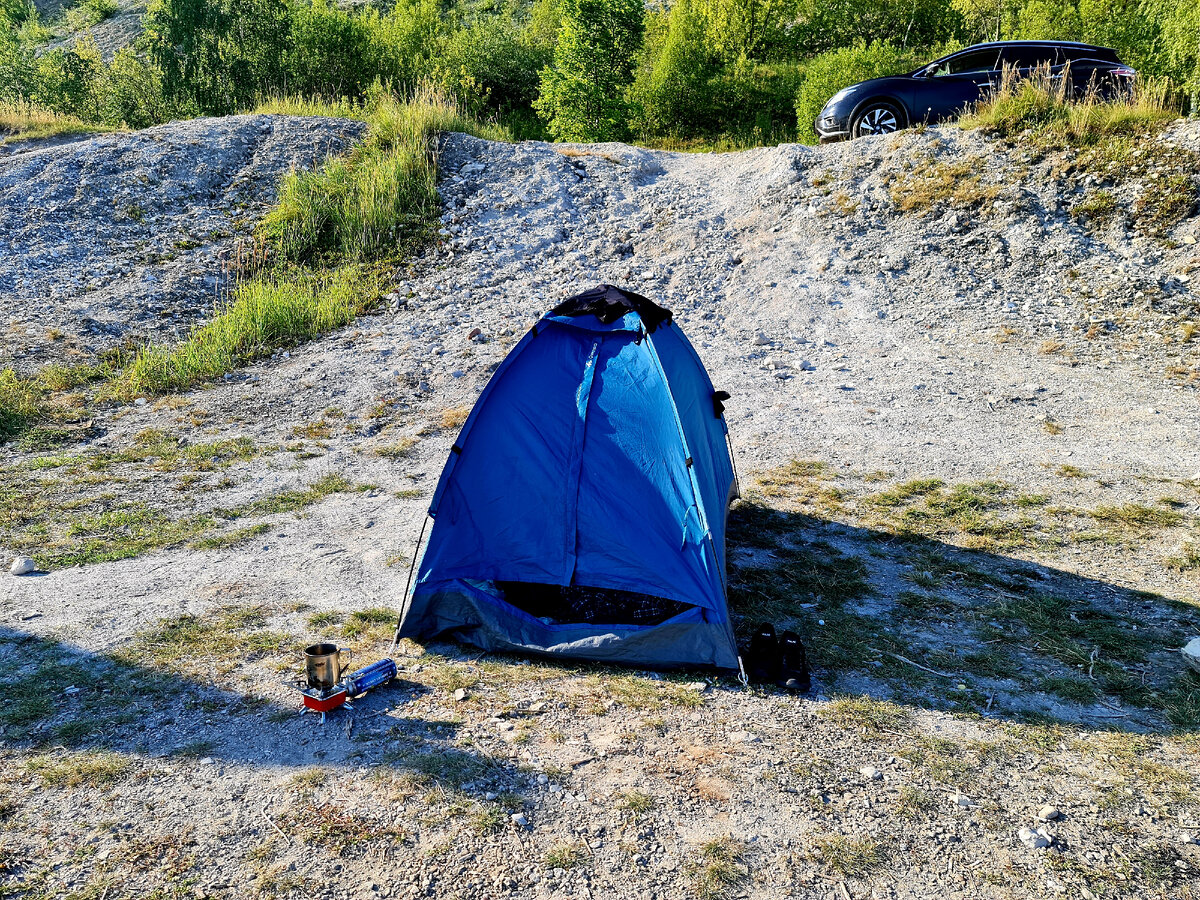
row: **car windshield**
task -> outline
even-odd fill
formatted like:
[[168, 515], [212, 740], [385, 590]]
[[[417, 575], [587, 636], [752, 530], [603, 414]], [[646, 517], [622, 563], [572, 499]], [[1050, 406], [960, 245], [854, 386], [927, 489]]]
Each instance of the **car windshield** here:
[[991, 71], [995, 69], [999, 53], [997, 48], [963, 53], [946, 59], [934, 64], [926, 71], [933, 77], [941, 77], [952, 75]]

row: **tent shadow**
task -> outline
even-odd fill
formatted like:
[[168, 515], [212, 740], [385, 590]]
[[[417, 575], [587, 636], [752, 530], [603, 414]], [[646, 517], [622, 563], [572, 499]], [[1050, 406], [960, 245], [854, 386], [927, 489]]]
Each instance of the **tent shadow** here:
[[749, 500], [736, 504], [730, 512], [728, 537], [730, 606], [741, 647], [760, 621], [796, 629], [808, 647], [817, 693], [854, 695], [1020, 723], [1063, 723], [1096, 730], [1126, 729], [1162, 733], [1200, 728], [1200, 677], [1188, 669], [1177, 650], [1191, 635], [1200, 634], [1200, 609], [1186, 603], [995, 552], [965, 549], [928, 537], [893, 533], [839, 523]]
[[359, 769], [380, 767], [398, 774], [411, 773], [449, 790], [480, 778], [503, 782], [511, 793], [521, 782], [509, 761], [455, 747], [458, 720], [384, 715], [430, 692], [430, 688], [400, 677], [354, 701], [352, 708], [331, 711], [322, 725], [317, 714], [300, 715], [300, 694], [280, 703], [134, 662], [122, 655], [92, 653], [40, 636], [0, 626], [0, 656], [12, 666], [5, 684], [6, 702], [0, 706], [0, 746], [36, 752], [108, 750], [150, 758], [209, 759], [215, 763], [258, 764], [297, 769], [315, 765]]

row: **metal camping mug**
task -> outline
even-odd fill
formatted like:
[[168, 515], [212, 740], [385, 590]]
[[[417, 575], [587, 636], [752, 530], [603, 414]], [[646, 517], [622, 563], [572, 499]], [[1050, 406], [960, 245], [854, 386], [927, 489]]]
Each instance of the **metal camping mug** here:
[[326, 691], [333, 689], [340, 679], [342, 671], [342, 653], [350, 655], [351, 651], [331, 643], [317, 643], [304, 649], [307, 681], [309, 687], [317, 690]]

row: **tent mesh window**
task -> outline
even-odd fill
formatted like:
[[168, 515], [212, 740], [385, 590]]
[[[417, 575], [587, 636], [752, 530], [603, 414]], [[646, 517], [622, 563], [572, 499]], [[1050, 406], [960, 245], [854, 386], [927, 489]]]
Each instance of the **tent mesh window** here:
[[506, 602], [535, 617], [554, 624], [575, 624], [579, 623], [645, 626], [656, 625], [682, 613], [692, 607], [676, 601], [635, 592], [573, 585], [565, 586], [534, 583], [501, 581], [495, 583]]

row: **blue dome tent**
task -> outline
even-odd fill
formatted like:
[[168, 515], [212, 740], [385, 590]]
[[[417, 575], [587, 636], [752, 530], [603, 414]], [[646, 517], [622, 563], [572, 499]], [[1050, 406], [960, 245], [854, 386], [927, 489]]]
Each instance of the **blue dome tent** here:
[[739, 667], [726, 599], [724, 546], [727, 508], [737, 491], [722, 404], [729, 394], [715, 391], [700, 359], [667, 310], [632, 292], [604, 284], [567, 300], [546, 314], [505, 358], [481, 394], [451, 450], [429, 509], [433, 527], [396, 638], [452, 638], [481, 648], [665, 668], [685, 666]]

